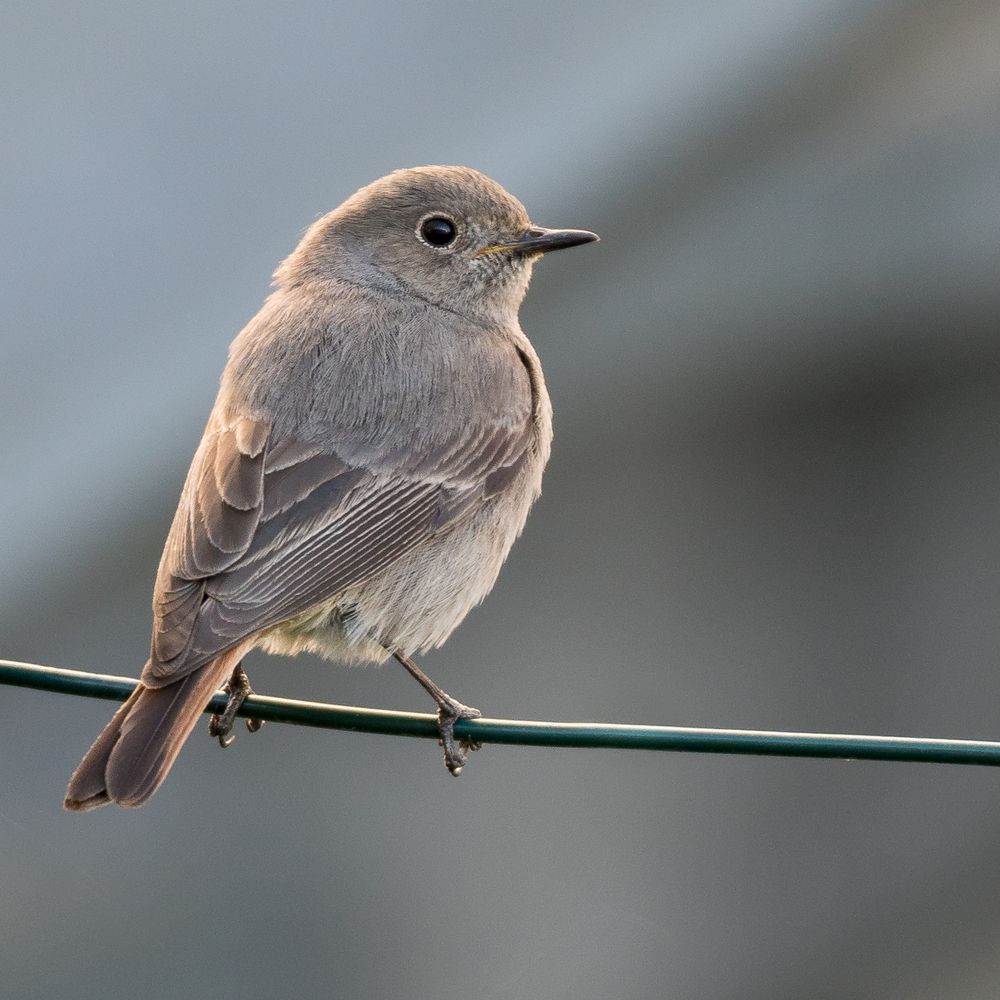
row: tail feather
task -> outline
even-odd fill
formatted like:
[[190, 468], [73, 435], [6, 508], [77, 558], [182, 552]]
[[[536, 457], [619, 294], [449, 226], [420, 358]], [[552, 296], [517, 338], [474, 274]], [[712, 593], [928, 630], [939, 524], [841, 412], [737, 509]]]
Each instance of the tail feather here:
[[227, 652], [178, 681], [160, 688], [150, 688], [140, 683], [95, 741], [70, 779], [64, 804], [68, 810], [86, 811], [112, 802], [125, 807], [138, 807], [149, 799], [166, 777], [181, 749], [216, 690], [226, 681], [245, 650], [241, 647]]
[[112, 719], [97, 738], [71, 777], [64, 805], [68, 810], [85, 811], [110, 803], [104, 775], [107, 760], [119, 738], [123, 722], [145, 689], [141, 683], [120, 707]]

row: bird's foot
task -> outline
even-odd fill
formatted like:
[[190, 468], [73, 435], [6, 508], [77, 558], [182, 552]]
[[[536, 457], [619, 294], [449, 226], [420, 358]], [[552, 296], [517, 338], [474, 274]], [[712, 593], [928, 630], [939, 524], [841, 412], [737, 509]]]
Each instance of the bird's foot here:
[[461, 739], [455, 740], [454, 724], [461, 719], [473, 719], [481, 717], [481, 711], [465, 705], [450, 696], [427, 676], [414, 661], [400, 652], [390, 650], [395, 659], [410, 673], [435, 701], [438, 707], [438, 719], [439, 743], [443, 749], [445, 766], [453, 776], [459, 776], [464, 768], [469, 752], [479, 750], [483, 744], [479, 741]]
[[[223, 689], [228, 695], [228, 700], [225, 708], [221, 714], [213, 714], [209, 724], [209, 734], [218, 740], [221, 748], [227, 748], [236, 740], [232, 730], [237, 714], [248, 696], [252, 694], [253, 690], [241, 663], [238, 663]], [[264, 724], [263, 720], [248, 718], [246, 722], [247, 728], [251, 733], [259, 731]]]
[[439, 743], [443, 749], [444, 764], [452, 775], [457, 777], [462, 773], [469, 752], [479, 750], [483, 744], [479, 741], [455, 738], [454, 729], [455, 723], [461, 719], [471, 719], [480, 718], [482, 714], [478, 709], [467, 706], [445, 695], [447, 700], [439, 703], [438, 719]]

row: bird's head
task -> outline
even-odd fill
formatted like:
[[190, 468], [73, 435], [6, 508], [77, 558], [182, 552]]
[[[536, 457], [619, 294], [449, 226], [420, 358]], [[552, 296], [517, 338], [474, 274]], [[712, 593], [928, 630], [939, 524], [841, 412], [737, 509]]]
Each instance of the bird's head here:
[[533, 225], [521, 203], [494, 181], [469, 167], [428, 166], [395, 171], [363, 188], [310, 227], [299, 246], [275, 273], [279, 284], [311, 280], [335, 280], [417, 298], [462, 315], [491, 315], [499, 317], [515, 313], [526, 292], [534, 262], [544, 253], [597, 240], [595, 233], [579, 230], [550, 230]]

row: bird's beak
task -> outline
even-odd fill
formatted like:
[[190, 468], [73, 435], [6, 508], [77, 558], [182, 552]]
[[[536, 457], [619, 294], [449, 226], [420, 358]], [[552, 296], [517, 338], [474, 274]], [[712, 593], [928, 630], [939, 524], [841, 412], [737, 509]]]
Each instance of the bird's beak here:
[[478, 251], [478, 255], [506, 252], [526, 254], [544, 253], [597, 241], [599, 237], [594, 232], [567, 229], [563, 230], [534, 227], [525, 232], [521, 237], [511, 242], [489, 246]]

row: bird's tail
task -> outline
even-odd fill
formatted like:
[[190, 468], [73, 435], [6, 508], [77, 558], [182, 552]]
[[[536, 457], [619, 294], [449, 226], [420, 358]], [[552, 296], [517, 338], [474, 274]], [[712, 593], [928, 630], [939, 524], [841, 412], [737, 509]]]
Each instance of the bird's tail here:
[[150, 798], [166, 777], [182, 747], [214, 693], [226, 682], [245, 650], [243, 645], [225, 653], [172, 684], [157, 688], [139, 684], [95, 741], [70, 779], [64, 804], [68, 810], [86, 811], [112, 802], [125, 807], [138, 807]]

